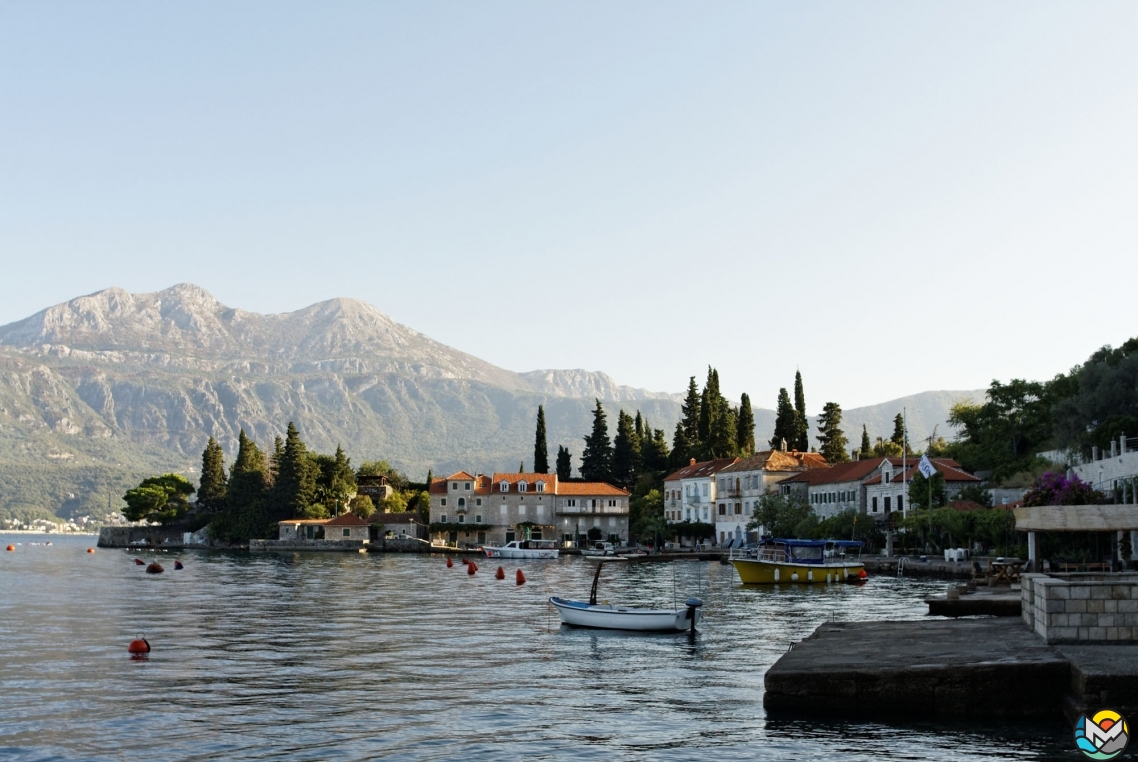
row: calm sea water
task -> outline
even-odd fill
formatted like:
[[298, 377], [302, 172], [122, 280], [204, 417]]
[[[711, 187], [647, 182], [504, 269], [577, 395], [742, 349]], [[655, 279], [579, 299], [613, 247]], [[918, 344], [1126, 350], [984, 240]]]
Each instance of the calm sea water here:
[[[763, 673], [791, 645], [827, 619], [918, 619], [926, 614], [921, 598], [944, 583], [876, 578], [863, 587], [742, 588], [730, 566], [702, 563], [613, 565], [602, 578], [601, 598], [663, 605], [701, 590], [707, 604], [701, 630], [692, 643], [686, 635], [634, 635], [563, 629], [545, 599], [551, 594], [587, 597], [593, 565], [579, 557], [522, 564], [529, 583], [516, 587], [511, 564], [505, 582], [493, 579], [496, 565], [483, 558], [474, 578], [437, 556], [201, 553], [181, 554], [186, 569], [173, 571], [174, 556], [159, 557], [168, 572], [147, 576], [124, 550], [85, 551], [94, 537], [52, 537], [53, 546], [21, 545], [14, 553], [0, 551], [0, 760], [366, 760], [532, 759], [537, 760], [844, 759], [862, 760], [1079, 759], [1064, 722], [954, 725], [769, 720], [762, 709]], [[147, 661], [131, 661], [125, 645], [141, 631], [154, 647]], [[0, 535], [0, 543], [45, 541], [33, 535]]]

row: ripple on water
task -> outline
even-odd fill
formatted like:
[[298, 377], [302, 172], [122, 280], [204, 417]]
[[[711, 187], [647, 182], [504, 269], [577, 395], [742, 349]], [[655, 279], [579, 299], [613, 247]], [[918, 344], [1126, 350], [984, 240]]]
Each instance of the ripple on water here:
[[[594, 566], [580, 558], [524, 563], [528, 584], [515, 586], [511, 569], [502, 582], [485, 566], [471, 578], [460, 564], [448, 570], [441, 557], [404, 555], [187, 553], [184, 570], [148, 576], [121, 550], [85, 554], [90, 538], [57, 538], [52, 546], [26, 547], [0, 558], [0, 637], [6, 649], [0, 672], [0, 725], [4, 730], [0, 760], [138, 759], [207, 760], [222, 758], [267, 760], [466, 759], [680, 760], [714, 756], [723, 759], [1039, 759], [1070, 755], [1069, 731], [1061, 722], [987, 726], [792, 721], [766, 718], [762, 708], [762, 674], [787, 648], [827, 619], [913, 619], [925, 616], [923, 597], [944, 587], [941, 582], [874, 578], [864, 586], [742, 588], [731, 566], [702, 563], [612, 565], [604, 570], [600, 598], [666, 606], [698, 590], [706, 601], [704, 622], [693, 643], [684, 635], [643, 635], [563, 629], [545, 598], [552, 594], [586, 597]], [[124, 648], [141, 630], [155, 647], [147, 661], [130, 661]]]

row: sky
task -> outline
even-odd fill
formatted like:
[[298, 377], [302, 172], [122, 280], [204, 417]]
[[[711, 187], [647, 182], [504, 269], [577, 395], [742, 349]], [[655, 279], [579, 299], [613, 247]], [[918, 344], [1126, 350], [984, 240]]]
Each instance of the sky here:
[[334, 296], [358, 298], [439, 341], [509, 369], [578, 368], [604, 371], [623, 384], [673, 392], [717, 367], [724, 391], [769, 409], [800, 368], [811, 413], [833, 400], [848, 409], [926, 390], [983, 388], [993, 379], [1048, 378], [1138, 333], [1133, 305], [1138, 271], [1138, 3], [424, 2], [65, 3], [0, 1], [0, 325], [111, 285], [139, 293], [194, 282], [231, 307], [285, 313]]

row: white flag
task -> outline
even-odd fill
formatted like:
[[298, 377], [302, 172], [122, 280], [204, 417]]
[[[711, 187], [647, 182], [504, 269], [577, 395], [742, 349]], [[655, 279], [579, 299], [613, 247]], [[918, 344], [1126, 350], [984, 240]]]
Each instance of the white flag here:
[[935, 466], [931, 462], [926, 455], [922, 455], [921, 459], [918, 465], [918, 469], [926, 479], [930, 479], [936, 472]]

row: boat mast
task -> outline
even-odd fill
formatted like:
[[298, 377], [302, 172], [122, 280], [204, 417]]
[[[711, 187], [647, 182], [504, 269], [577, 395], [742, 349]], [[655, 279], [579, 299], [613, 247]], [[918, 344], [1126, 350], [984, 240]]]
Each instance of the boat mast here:
[[597, 601], [597, 591], [601, 570], [603, 565], [603, 561], [598, 560], [596, 572], [595, 572], [590, 593], [589, 605], [596, 605]]

